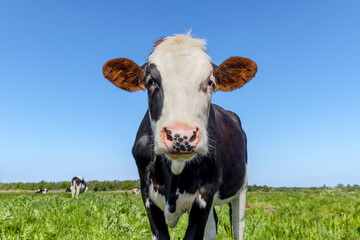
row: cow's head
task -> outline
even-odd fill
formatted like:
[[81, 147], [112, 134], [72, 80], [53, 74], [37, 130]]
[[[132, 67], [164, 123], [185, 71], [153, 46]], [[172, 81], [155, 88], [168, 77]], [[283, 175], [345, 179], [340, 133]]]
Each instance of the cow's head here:
[[200, 39], [196, 39], [188, 35], [177, 35], [159, 40], [156, 44], [146, 63], [141, 67], [131, 60], [124, 58], [120, 58], [108, 61], [103, 68], [103, 73], [105, 77], [118, 87], [131, 92], [146, 89], [148, 94], [149, 112], [154, 138], [154, 150], [156, 154], [164, 154], [172, 163], [172, 171], [178, 175], [182, 170], [186, 161], [193, 159], [197, 154], [204, 155], [208, 154], [208, 146], [207, 125], [212, 94], [215, 90], [230, 91], [241, 87], [256, 75], [257, 67], [252, 60], [240, 57], [232, 57], [224, 61], [221, 65], [217, 66], [211, 62], [211, 58], [206, 54], [205, 41]]

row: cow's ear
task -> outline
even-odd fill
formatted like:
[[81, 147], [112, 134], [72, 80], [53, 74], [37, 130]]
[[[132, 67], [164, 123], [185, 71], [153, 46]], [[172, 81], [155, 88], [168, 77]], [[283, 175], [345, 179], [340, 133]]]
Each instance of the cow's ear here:
[[144, 80], [145, 78], [145, 71], [133, 61], [129, 59], [123, 58], [114, 59], [109, 61], [104, 64], [103, 69], [103, 73], [104, 77], [111, 81], [115, 85], [120, 88], [130, 92], [141, 90], [145, 90]]
[[215, 74], [216, 84], [215, 91], [221, 90], [222, 91], [231, 91], [241, 87], [251, 79], [254, 77], [257, 71], [257, 67], [256, 63], [251, 60], [247, 58], [239, 57], [231, 57], [223, 62], [220, 66], [216, 67], [214, 72]]

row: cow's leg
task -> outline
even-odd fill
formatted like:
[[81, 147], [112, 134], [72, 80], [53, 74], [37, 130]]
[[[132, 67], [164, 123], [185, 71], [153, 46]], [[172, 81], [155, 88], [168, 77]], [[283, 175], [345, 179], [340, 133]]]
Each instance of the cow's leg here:
[[205, 240], [215, 240], [217, 236], [217, 217], [216, 212], [214, 207], [212, 207], [209, 214], [206, 225], [205, 230]]
[[76, 197], [78, 197], [80, 192], [80, 185], [76, 185], [75, 189], [76, 187]]
[[152, 240], [161, 240], [166, 239], [164, 240], [170, 239], [168, 228], [165, 221], [164, 212], [152, 202], [148, 194], [150, 190], [146, 187], [142, 186], [148, 186], [141, 181], [141, 193], [143, 201], [147, 214], [150, 224], [152, 235]]
[[190, 212], [188, 225], [184, 239], [185, 240], [203, 239], [206, 223], [209, 216], [210, 211], [212, 207], [211, 205], [212, 203], [212, 197], [211, 200], [206, 201], [202, 200], [201, 202], [195, 201], [193, 204]]
[[71, 190], [72, 198], [75, 196], [75, 186], [73, 185], [71, 185], [70, 190]]
[[243, 238], [245, 227], [245, 223], [244, 219], [246, 204], [247, 181], [247, 178], [244, 184], [240, 190], [239, 195], [231, 201], [232, 215], [232, 221], [233, 229], [235, 240], [242, 240]]
[[165, 221], [164, 212], [149, 200], [145, 203], [146, 210], [150, 224], [152, 234], [152, 238], [153, 240], [157, 240], [170, 239], [168, 228]]

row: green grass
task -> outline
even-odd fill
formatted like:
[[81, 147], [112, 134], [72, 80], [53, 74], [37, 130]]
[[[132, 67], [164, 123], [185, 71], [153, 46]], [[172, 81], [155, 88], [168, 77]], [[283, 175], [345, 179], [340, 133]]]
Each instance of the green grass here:
[[[83, 194], [77, 199], [72, 199], [69, 193], [43, 195], [37, 194], [0, 194], [0, 239], [128, 239], [151, 239], [150, 229], [143, 204], [140, 196], [133, 196], [126, 194], [104, 193], [93, 193]], [[277, 192], [265, 193], [248, 193], [248, 207], [245, 218], [246, 224], [245, 239], [360, 239], [360, 192], [347, 193], [335, 190], [325, 190], [318, 193], [281, 193]], [[216, 208], [219, 218], [218, 239], [231, 239], [231, 231], [227, 206]], [[182, 239], [186, 228], [188, 215], [184, 214], [175, 228], [170, 230], [171, 239]]]

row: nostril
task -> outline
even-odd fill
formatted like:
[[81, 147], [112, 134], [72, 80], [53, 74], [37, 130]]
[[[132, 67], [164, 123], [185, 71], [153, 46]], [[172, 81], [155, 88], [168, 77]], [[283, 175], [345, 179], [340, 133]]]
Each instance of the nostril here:
[[173, 139], [171, 135], [172, 133], [172, 131], [165, 128], [166, 137], [168, 141], [173, 141]]
[[197, 133], [198, 129], [195, 130], [197, 131], [193, 131], [193, 134], [190, 139], [189, 142], [191, 142], [195, 141], [197, 137]]

